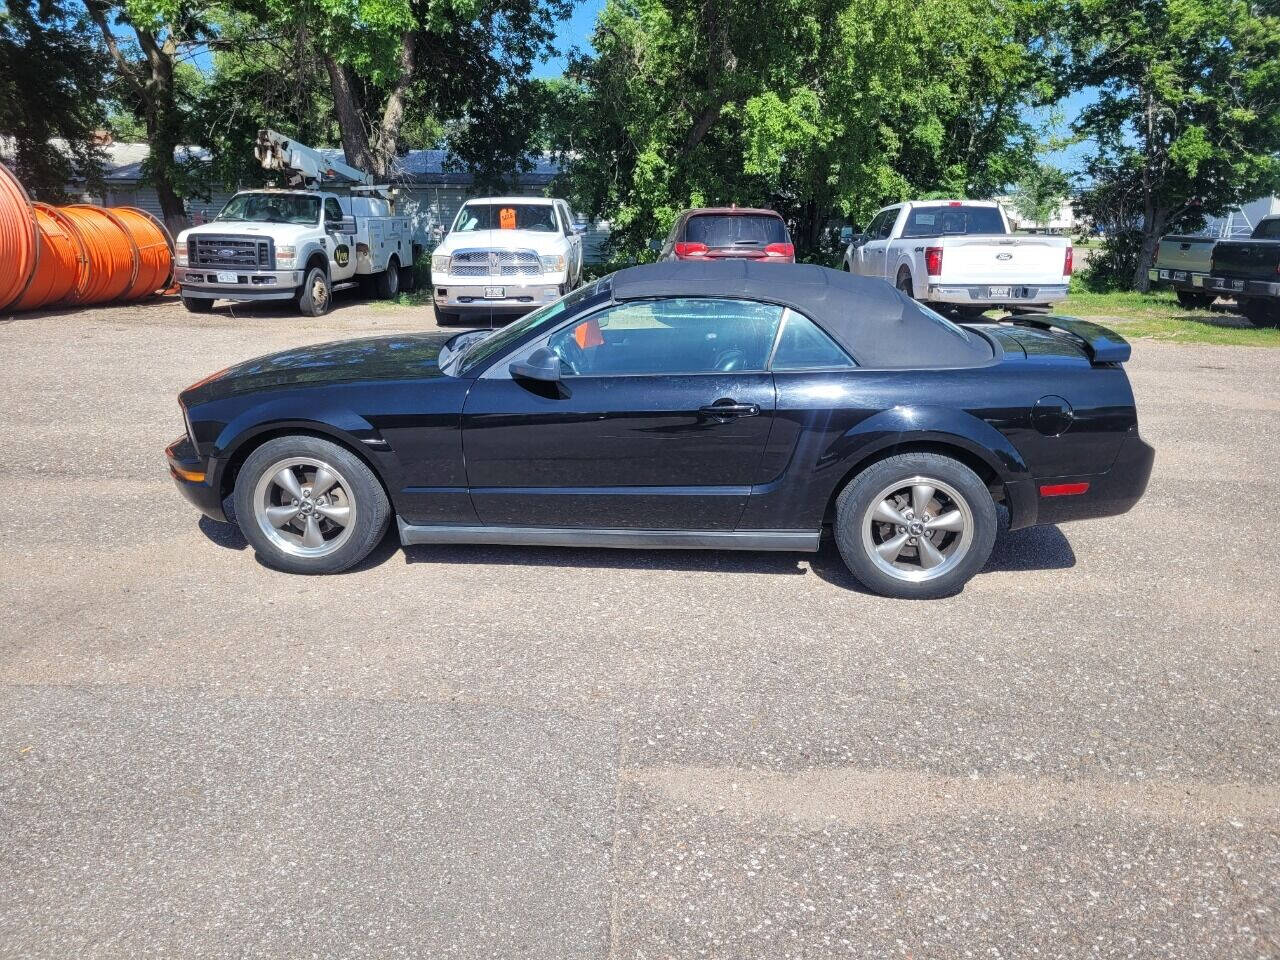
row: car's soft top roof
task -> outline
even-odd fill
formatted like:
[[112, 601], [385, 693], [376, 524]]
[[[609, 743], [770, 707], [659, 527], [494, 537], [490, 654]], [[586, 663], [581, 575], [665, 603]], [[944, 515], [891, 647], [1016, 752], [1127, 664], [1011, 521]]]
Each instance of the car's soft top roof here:
[[863, 366], [889, 368], [916, 368], [974, 366], [990, 361], [994, 352], [988, 342], [976, 334], [939, 319], [881, 279], [862, 277], [815, 265], [765, 264], [739, 259], [707, 262], [673, 261], [627, 268], [613, 275], [611, 284], [614, 300], [627, 300], [676, 296], [734, 297], [774, 303], [791, 308], [817, 322]]

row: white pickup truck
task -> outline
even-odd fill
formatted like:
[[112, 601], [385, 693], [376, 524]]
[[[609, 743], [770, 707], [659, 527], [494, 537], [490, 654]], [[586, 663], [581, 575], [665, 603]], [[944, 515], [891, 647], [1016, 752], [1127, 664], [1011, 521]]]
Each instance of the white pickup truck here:
[[208, 313], [219, 298], [235, 301], [292, 300], [302, 313], [319, 317], [330, 309], [335, 289], [362, 284], [371, 295], [392, 299], [410, 277], [417, 251], [410, 219], [393, 215], [388, 201], [382, 197], [354, 194], [347, 196], [307, 189], [264, 189], [237, 193], [212, 222], [185, 230], [177, 236], [175, 277], [185, 306], [194, 313]]
[[1048, 305], [1067, 296], [1074, 255], [1069, 238], [1044, 235], [1013, 235], [1003, 210], [993, 201], [933, 200], [895, 204], [879, 211], [863, 234], [855, 236], [844, 253], [843, 268], [855, 274], [884, 278], [915, 299], [974, 315], [993, 308], [1015, 309]]
[[491, 323], [521, 315], [555, 300], [581, 283], [583, 264], [583, 231], [577, 227], [567, 202], [560, 199], [531, 197], [494, 197], [469, 200], [460, 209], [448, 233], [432, 253], [432, 281], [437, 318], [441, 324], [458, 321]]

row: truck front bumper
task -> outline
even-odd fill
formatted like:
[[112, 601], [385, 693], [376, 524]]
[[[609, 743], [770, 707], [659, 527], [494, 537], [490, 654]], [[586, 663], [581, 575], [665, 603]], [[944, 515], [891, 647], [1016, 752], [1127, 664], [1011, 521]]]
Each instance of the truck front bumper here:
[[1193, 290], [1208, 289], [1205, 285], [1205, 281], [1209, 279], [1209, 275], [1197, 272], [1159, 268], [1153, 268], [1148, 271], [1149, 281], [1153, 283], [1167, 284], [1177, 289]]
[[253, 271], [233, 270], [218, 271], [206, 268], [177, 267], [175, 271], [175, 278], [180, 287], [182, 297], [197, 299], [226, 299], [238, 301], [281, 300], [292, 299], [303, 282], [302, 271], [296, 270]]
[[947, 284], [929, 284], [925, 299], [930, 302], [942, 303], [958, 306], [976, 306], [989, 307], [1016, 305], [1047, 305], [1066, 298], [1069, 285], [1063, 283], [1052, 285]]
[[522, 315], [558, 299], [566, 292], [566, 283], [560, 278], [556, 282], [512, 283], [509, 278], [495, 277], [488, 283], [476, 283], [476, 278], [464, 278], [460, 284], [445, 277], [433, 284], [435, 306], [442, 311], [472, 316], [507, 315]]
[[1231, 296], [1237, 296], [1280, 297], [1280, 282], [1240, 279], [1206, 275], [1195, 286], [1211, 291]]

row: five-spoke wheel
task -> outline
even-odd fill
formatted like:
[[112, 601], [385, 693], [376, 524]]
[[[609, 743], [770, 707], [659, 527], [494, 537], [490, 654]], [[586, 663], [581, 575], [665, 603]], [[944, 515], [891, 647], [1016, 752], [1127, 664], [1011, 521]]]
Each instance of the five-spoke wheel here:
[[342, 571], [365, 557], [385, 532], [390, 512], [386, 493], [369, 467], [349, 450], [337, 444], [311, 436], [287, 436], [268, 441], [248, 456], [237, 477], [234, 494], [236, 515], [245, 536], [267, 564], [293, 572], [328, 573]]
[[980, 478], [968, 466], [940, 454], [920, 452], [889, 457], [870, 466], [850, 482], [838, 497], [835, 533], [839, 549], [850, 570], [866, 587], [885, 595], [906, 598], [932, 598], [956, 592], [985, 564], [994, 543], [997, 521], [993, 499]]

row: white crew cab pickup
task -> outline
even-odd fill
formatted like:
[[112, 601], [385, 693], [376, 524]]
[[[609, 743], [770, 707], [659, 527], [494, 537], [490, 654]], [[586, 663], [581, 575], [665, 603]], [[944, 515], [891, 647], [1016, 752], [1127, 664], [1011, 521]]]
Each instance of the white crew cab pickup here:
[[1002, 209], [993, 201], [930, 200], [895, 204], [879, 211], [863, 234], [854, 237], [844, 255], [843, 268], [855, 274], [884, 278], [914, 299], [975, 315], [992, 308], [1018, 309], [1029, 306], [1044, 306], [1066, 297], [1072, 268], [1072, 247], [1069, 238], [1044, 235], [1014, 235]]
[[449, 231], [432, 253], [432, 281], [437, 318], [442, 324], [458, 321], [493, 323], [497, 318], [512, 319], [557, 299], [581, 283], [583, 264], [583, 238], [567, 203], [562, 199], [529, 197], [494, 197], [469, 200], [460, 209]]
[[393, 215], [388, 199], [362, 194], [341, 195], [309, 189], [266, 189], [238, 192], [212, 222], [180, 232], [176, 241], [176, 276], [184, 305], [193, 312], [208, 313], [216, 301], [292, 300], [302, 313], [319, 317], [331, 307], [334, 289], [361, 284], [371, 295], [392, 299], [410, 277], [417, 251], [410, 219]]

